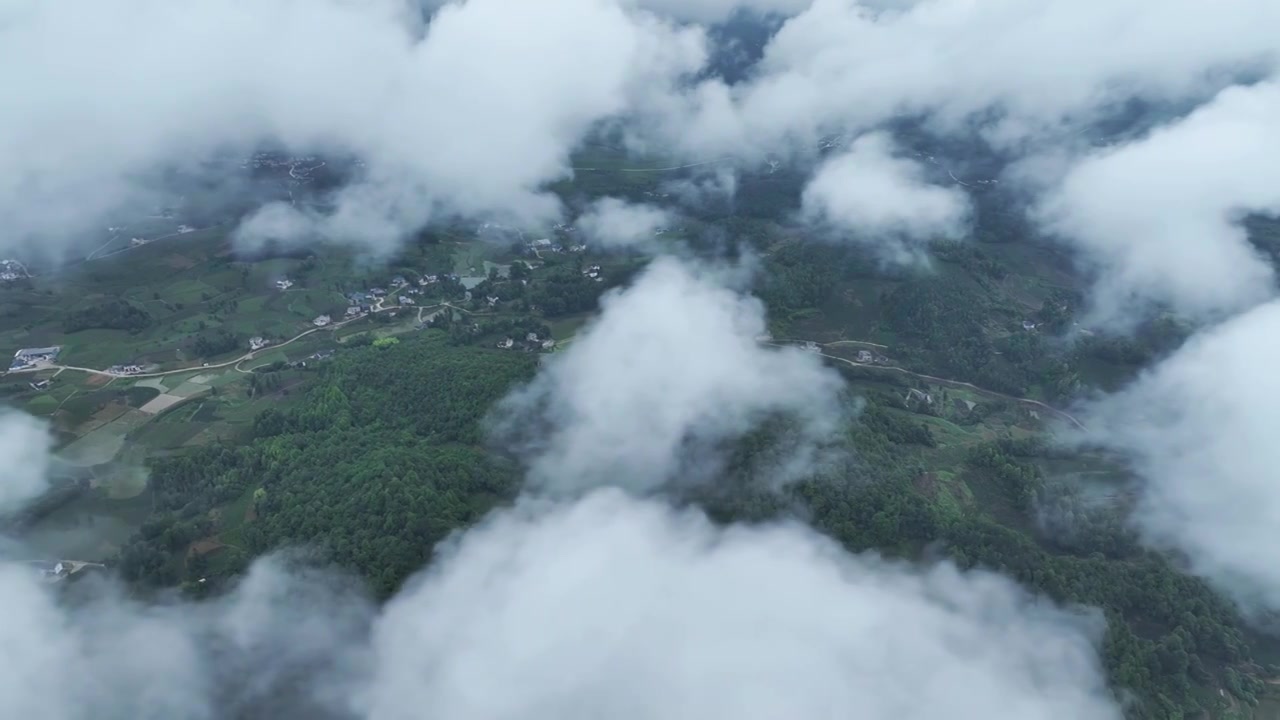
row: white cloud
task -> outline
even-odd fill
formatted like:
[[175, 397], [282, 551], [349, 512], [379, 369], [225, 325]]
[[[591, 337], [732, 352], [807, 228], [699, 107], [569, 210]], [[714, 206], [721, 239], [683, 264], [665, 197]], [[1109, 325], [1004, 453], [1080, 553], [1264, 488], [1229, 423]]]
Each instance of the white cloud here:
[[670, 226], [673, 216], [669, 211], [653, 205], [641, 203], [630, 203], [619, 198], [605, 197], [593, 202], [577, 219], [576, 226], [588, 240], [605, 247], [626, 247], [644, 245], [652, 242], [657, 230]]
[[[402, 232], [440, 212], [543, 218], [558, 213], [558, 202], [542, 190], [545, 183], [568, 175], [567, 153], [597, 121], [626, 112], [704, 61], [702, 34], [697, 28], [675, 29], [652, 15], [623, 9], [616, 0], [545, 0], [535, 3], [477, 0], [442, 8], [425, 31], [400, 0], [354, 3], [343, 0], [235, 2], [193, 0], [177, 6], [157, 0], [70, 0], [64, 3], [6, 0], [0, 11], [0, 84], [6, 88], [7, 110], [0, 119], [0, 153], [6, 157], [6, 172], [0, 178], [0, 220], [18, 241], [58, 237], [95, 224], [108, 209], [149, 197], [149, 186], [134, 182], [159, 166], [191, 166], [221, 150], [240, 152], [271, 140], [296, 150], [332, 150], [353, 154], [367, 163], [364, 182], [340, 195], [334, 218], [311, 216], [290, 222], [323, 236], [380, 242], [389, 228]], [[364, 237], [366, 215], [373, 219], [373, 233]]]
[[759, 718], [836, 718], [853, 714], [872, 720], [898, 720], [948, 715], [1016, 720], [1065, 717], [1120, 718], [1105, 686], [1095, 649], [1102, 625], [1098, 616], [1064, 612], [1024, 594], [1008, 580], [984, 572], [958, 573], [950, 564], [918, 569], [844, 552], [801, 526], [716, 529], [705, 517], [606, 490], [564, 506], [527, 502], [498, 514], [458, 538], [436, 565], [379, 611], [343, 582], [275, 560], [258, 561], [239, 588], [219, 601], [142, 604], [103, 584], [64, 603], [25, 566], [0, 566], [0, 643], [0, 716], [62, 720], [113, 718], [204, 720], [237, 717], [296, 717], [395, 720], [433, 716], [464, 720]]
[[1280, 7], [1268, 0], [1246, 0], [1227, 12], [1209, 0], [1171, 0], [1155, 11], [1146, 0], [1103, 2], [992, 0], [926, 0], [869, 7], [854, 0], [815, 0], [810, 8], [792, 17], [770, 42], [754, 80], [733, 89], [711, 80], [689, 99], [662, 108], [679, 118], [671, 124], [670, 139], [697, 154], [774, 149], [788, 139], [810, 144], [823, 131], [868, 129], [902, 114], [929, 114], [938, 128], [962, 129], [972, 121], [991, 122], [984, 134], [999, 145], [1017, 147], [1030, 138], [1058, 137], [1129, 98], [1193, 99], [1224, 85], [1227, 70], [1273, 68], [1280, 53], [1280, 43], [1266, 30], [1280, 20]]
[[814, 0], [632, 0], [636, 5], [661, 14], [681, 20], [705, 23], [721, 22], [731, 17], [735, 11], [744, 10], [760, 13], [774, 13], [789, 15], [799, 12], [807, 8]]
[[1280, 407], [1273, 400], [1280, 392], [1280, 376], [1274, 371], [1280, 361], [1280, 303], [1271, 302], [1193, 338], [1189, 343], [1122, 392], [1094, 406], [1090, 439], [1131, 456], [1143, 481], [1135, 519], [1148, 543], [1185, 552], [1193, 569], [1250, 606], [1280, 610], [1280, 572], [1269, 549], [1280, 521], [1280, 491], [1275, 470], [1280, 464], [1280, 445], [1274, 438], [1280, 430]]
[[728, 288], [709, 273], [700, 273], [668, 257], [656, 259], [631, 287], [605, 296], [601, 316], [577, 335], [568, 349], [556, 355], [533, 382], [515, 393], [498, 407], [498, 436], [522, 446], [531, 458], [530, 483], [549, 491], [572, 492], [615, 483], [645, 492], [671, 482], [697, 482], [709, 469], [712, 446], [746, 432], [773, 413], [795, 413], [803, 426], [796, 451], [804, 464], [803, 450], [829, 435], [837, 425], [841, 381], [813, 355], [797, 350], [763, 347], [755, 339], [765, 332], [764, 307], [759, 301]]
[[1265, 83], [1229, 89], [1191, 115], [1130, 144], [1106, 149], [1080, 161], [1044, 203], [1040, 214], [1046, 225], [1081, 248], [1102, 270], [1098, 310], [1106, 316], [1124, 312], [1132, 298], [1165, 302], [1184, 314], [1201, 316], [1239, 310], [1272, 295], [1275, 280], [1272, 268], [1251, 246], [1238, 222], [1244, 211], [1280, 212], [1280, 169], [1272, 159], [1280, 156], [1280, 85]]
[[963, 232], [969, 211], [968, 198], [958, 190], [929, 184], [920, 163], [897, 154], [890, 137], [882, 132], [859, 137], [848, 150], [823, 163], [805, 189], [802, 198], [802, 214], [809, 220], [852, 233], [855, 240], [878, 243], [898, 241], [925, 241], [941, 237], [959, 237]]
[[952, 717], [1017, 718], [1120, 718], [1104, 687], [1093, 644], [1100, 623], [1032, 602], [1008, 580], [985, 573], [960, 574], [948, 564], [919, 571], [868, 556], [852, 557], [805, 528], [791, 527], [717, 529], [696, 512], [682, 512], [603, 491], [569, 506], [508, 512], [466, 534], [448, 558], [390, 604], [375, 630], [376, 678], [363, 702], [370, 720], [404, 720], [424, 716], [505, 720], [616, 718], [620, 720], [689, 720], [717, 717], [753, 719], [858, 717], [876, 720]]
[[48, 488], [49, 453], [52, 443], [52, 439], [45, 424], [27, 414], [11, 410], [0, 410], [0, 457], [5, 458], [5, 466], [0, 477], [0, 516], [13, 512], [39, 496]]

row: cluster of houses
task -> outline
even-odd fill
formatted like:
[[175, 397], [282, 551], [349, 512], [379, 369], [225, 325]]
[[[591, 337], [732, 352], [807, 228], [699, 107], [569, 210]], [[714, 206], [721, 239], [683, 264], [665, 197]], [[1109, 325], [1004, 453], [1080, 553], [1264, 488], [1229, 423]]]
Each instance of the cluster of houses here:
[[21, 349], [16, 352], [10, 366], [10, 371], [27, 369], [53, 362], [61, 351], [61, 346], [52, 346], [50, 347]]
[[331, 359], [334, 355], [335, 351], [331, 349], [329, 350], [319, 351], [301, 360], [289, 363], [289, 367], [294, 368], [306, 368], [309, 362], [317, 362]]
[[118, 364], [110, 367], [105, 372], [112, 375], [123, 376], [136, 375], [144, 372], [144, 368], [136, 364]]
[[0, 281], [10, 282], [30, 277], [24, 265], [16, 260], [10, 259], [0, 260]]
[[518, 343], [513, 337], [508, 337], [497, 343], [498, 349], [521, 349], [527, 351], [532, 351], [539, 350], [548, 351], [553, 350], [556, 344], [555, 340], [550, 338], [544, 339], [539, 338], [537, 333], [531, 332], [527, 334], [523, 343]]
[[536, 255], [544, 251], [556, 253], [565, 253], [563, 252], [578, 253], [585, 252], [586, 248], [585, 244], [574, 244], [566, 246], [556, 242], [549, 238], [541, 238], [526, 243], [526, 248], [529, 254]]

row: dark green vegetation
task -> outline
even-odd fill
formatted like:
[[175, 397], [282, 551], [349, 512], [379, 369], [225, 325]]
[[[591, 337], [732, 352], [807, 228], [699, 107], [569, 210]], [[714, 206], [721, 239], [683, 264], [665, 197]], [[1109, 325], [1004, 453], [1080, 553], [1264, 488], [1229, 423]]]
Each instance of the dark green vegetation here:
[[[71, 508], [76, 530], [96, 511], [119, 520], [112, 534], [141, 526], [117, 558], [123, 574], [142, 588], [180, 585], [195, 594], [226, 586], [257, 554], [302, 545], [363, 576], [384, 597], [431, 558], [433, 544], [514, 496], [520, 470], [485, 448], [481, 421], [497, 399], [534, 372], [540, 349], [526, 335], [568, 340], [609, 288], [625, 282], [644, 261], [635, 257], [528, 251], [513, 240], [480, 244], [469, 228], [424, 232], [386, 264], [363, 264], [338, 251], [236, 256], [218, 231], [201, 233], [0, 290], [0, 337], [14, 347], [64, 343], [64, 363], [95, 367], [140, 360], [189, 371], [143, 382], [62, 373], [43, 391], [27, 387], [33, 376], [5, 377], [0, 395], [56, 422], [65, 454], [81, 459], [98, 486], [72, 485], [43, 509]], [[763, 262], [756, 293], [765, 301], [776, 338], [818, 342], [865, 405], [845, 437], [855, 459], [777, 493], [761, 493], [749, 479], [786, 443], [786, 421], [770, 422], [740, 443], [721, 481], [688, 497], [722, 521], [760, 522], [799, 513], [848, 548], [917, 560], [945, 555], [962, 566], [995, 569], [1062, 603], [1098, 607], [1108, 620], [1103, 652], [1110, 679], [1134, 718], [1230, 717], [1266, 699], [1259, 651], [1234, 608], [1163, 556], [1140, 548], [1126, 524], [1127, 475], [1109, 459], [1051, 449], [1042, 439], [1052, 411], [1025, 398], [1064, 407], [1082, 389], [1113, 386], [1182, 342], [1187, 330], [1168, 320], [1152, 321], [1131, 337], [1072, 336], [1082, 304], [1082, 285], [1058, 250], [1034, 240], [997, 205], [981, 202], [973, 241], [934, 244], [928, 266], [893, 267], [858, 243], [819, 243], [780, 220], [796, 209], [801, 175], [784, 171], [742, 177], [736, 205], [703, 209], [683, 237], [700, 253], [731, 256], [746, 247]], [[293, 338], [320, 312], [342, 318], [350, 292], [389, 287], [398, 275], [416, 290], [415, 303], [262, 352], [240, 365], [203, 369], [203, 362], [238, 358], [248, 337]], [[556, 188], [572, 204], [606, 193], [646, 202], [679, 172], [624, 172], [620, 154], [604, 145], [588, 148], [574, 163], [590, 169]], [[146, 488], [130, 495], [127, 470], [145, 464], [151, 475]], [[163, 394], [183, 400], [152, 415], [141, 410]], [[1274, 226], [1258, 226], [1261, 247], [1277, 246]], [[493, 347], [507, 337], [521, 343], [511, 351]], [[273, 283], [284, 276], [296, 284], [282, 292]], [[583, 272], [601, 263], [599, 282]]]
[[[908, 411], [890, 389], [853, 378], [867, 395], [884, 398], [868, 405], [850, 440], [859, 452], [860, 465], [798, 484], [783, 497], [752, 493], [742, 488], [699, 496], [718, 519], [760, 521], [787, 516], [799, 502], [814, 526], [856, 552], [876, 550], [911, 559], [944, 553], [962, 567], [994, 569], [1063, 604], [1100, 607], [1108, 620], [1102, 658], [1114, 688], [1135, 698], [1127, 713], [1134, 718], [1196, 717], [1200, 711], [1221, 711], [1227, 704], [1217, 692], [1220, 688], [1251, 704], [1264, 692], [1265, 669], [1256, 664], [1244, 624], [1236, 609], [1199, 580], [1187, 576], [1167, 558], [1141, 548], [1119, 520], [1121, 508], [1115, 504], [1083, 505], [1049, 471], [1055, 455], [1036, 441], [1014, 439], [1020, 428], [1007, 425], [996, 439], [943, 429], [935, 416]], [[987, 427], [998, 428], [1012, 417], [1005, 409]], [[1044, 513], [1059, 525], [1047, 532]]]
[[237, 445], [218, 443], [153, 463], [152, 483], [157, 512], [121, 555], [121, 568], [129, 579], [162, 586], [209, 576], [216, 580], [238, 572], [251, 557], [282, 545], [305, 544], [321, 548], [332, 561], [360, 572], [385, 596], [429, 559], [432, 546], [452, 530], [469, 524], [515, 491], [516, 471], [483, 451], [480, 421], [491, 405], [516, 382], [531, 377], [536, 355], [449, 345], [438, 335], [418, 336], [393, 345], [352, 349], [328, 365], [302, 401], [285, 411], [264, 411]]

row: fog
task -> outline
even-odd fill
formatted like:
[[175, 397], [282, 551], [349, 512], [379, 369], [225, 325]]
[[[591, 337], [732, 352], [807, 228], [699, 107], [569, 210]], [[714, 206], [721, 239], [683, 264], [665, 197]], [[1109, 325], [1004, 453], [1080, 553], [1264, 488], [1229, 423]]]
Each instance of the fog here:
[[787, 468], [774, 468], [778, 478], [806, 469], [825, 442], [833, 438], [845, 413], [839, 397], [842, 381], [814, 355], [795, 348], [768, 347], [757, 340], [766, 333], [763, 304], [733, 288], [742, 281], [741, 270], [689, 266], [667, 256], [655, 260], [629, 287], [604, 296], [599, 317], [589, 323], [566, 348], [556, 353], [532, 383], [515, 391], [496, 411], [495, 432], [530, 462], [529, 483], [549, 492], [572, 493], [603, 485], [621, 485], [640, 492], [659, 489], [669, 483], [696, 484], [714, 473], [720, 443], [741, 436], [779, 413], [799, 423]]
[[1123, 391], [1096, 404], [1092, 410], [1090, 440], [1127, 454], [1143, 479], [1134, 521], [1149, 544], [1185, 554], [1193, 571], [1204, 576], [1253, 610], [1280, 610], [1280, 574], [1267, 547], [1280, 519], [1280, 487], [1276, 486], [1274, 469], [1280, 457], [1273, 434], [1280, 425], [1280, 409], [1267, 400], [1280, 386], [1273, 369], [1280, 354], [1280, 304], [1270, 302], [1200, 335]]

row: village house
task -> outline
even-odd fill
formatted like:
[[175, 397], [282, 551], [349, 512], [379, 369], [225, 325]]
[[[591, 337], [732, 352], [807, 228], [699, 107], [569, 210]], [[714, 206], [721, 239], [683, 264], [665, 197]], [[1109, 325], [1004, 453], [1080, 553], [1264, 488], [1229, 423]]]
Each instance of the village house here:
[[425, 286], [431, 284], [437, 283], [440, 278], [436, 275], [428, 275], [419, 278], [418, 283], [421, 286]]
[[370, 289], [368, 294], [375, 297], [383, 297], [387, 295], [387, 291], [382, 288], [375, 287]]
[[324, 327], [330, 324], [331, 320], [329, 315], [325, 314], [317, 317], [313, 320], [313, 324], [317, 327]]
[[249, 344], [250, 351], [256, 351], [261, 349], [269, 344], [267, 340], [260, 336], [250, 337]]
[[537, 333], [531, 332], [526, 335], [526, 341], [532, 343], [537, 343], [539, 340]]
[[1022, 323], [1022, 328], [1026, 331], [1034, 331], [1037, 327], [1036, 323], [1029, 320], [1024, 320]]
[[862, 363], [871, 363], [874, 361], [874, 357], [871, 352], [864, 350], [860, 350], [857, 354], [857, 362]]
[[41, 348], [26, 348], [18, 350], [15, 354], [9, 370], [21, 369], [37, 365], [41, 363], [49, 363], [56, 359], [61, 350], [60, 345]]
[[127, 364], [123, 365], [115, 365], [111, 367], [106, 371], [108, 374], [124, 376], [141, 374], [144, 370], [141, 366], [134, 364]]
[[514, 340], [509, 337], [498, 343], [497, 347], [501, 349], [511, 349], [514, 345]]
[[495, 307], [499, 299], [497, 296], [489, 296], [485, 298], [489, 307]]
[[42, 379], [44, 380], [39, 380], [29, 383], [30, 387], [35, 390], [40, 391], [47, 389], [50, 385], [50, 380], [46, 379]]
[[391, 280], [391, 285], [396, 287], [403, 286], [408, 284], [406, 279], [402, 276], [396, 276]]
[[415, 300], [410, 297], [404, 295], [398, 296], [398, 301], [400, 305], [415, 305]]
[[287, 279], [276, 280], [275, 285], [278, 289], [282, 291], [287, 290], [292, 287], [294, 283], [290, 280], [286, 278]]
[[541, 342], [541, 348], [544, 350], [550, 350], [554, 348], [557, 342], [553, 339], [549, 339]]
[[361, 307], [357, 305], [353, 305], [346, 308], [345, 315], [348, 319], [349, 318], [355, 317], [361, 314]]

